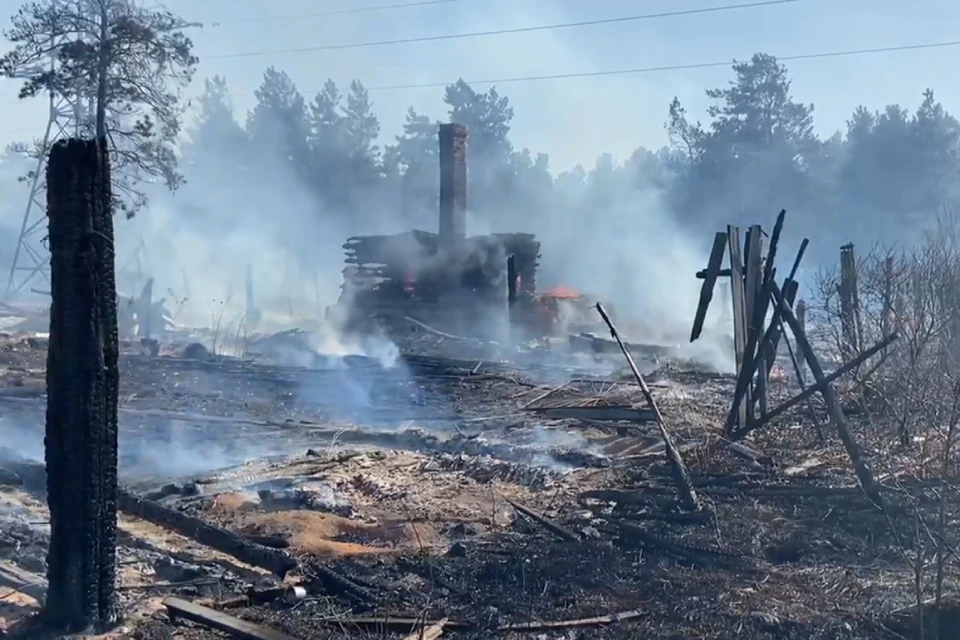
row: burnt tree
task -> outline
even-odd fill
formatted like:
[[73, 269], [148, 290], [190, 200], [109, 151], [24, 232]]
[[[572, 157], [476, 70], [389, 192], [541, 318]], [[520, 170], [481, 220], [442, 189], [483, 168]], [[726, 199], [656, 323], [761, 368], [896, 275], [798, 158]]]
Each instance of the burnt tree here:
[[47, 366], [46, 465], [51, 534], [48, 561], [49, 589], [44, 611], [47, 622], [68, 631], [109, 627], [117, 619], [115, 550], [116, 544], [118, 356], [118, 337], [109, 164], [104, 146], [92, 140], [63, 140], [51, 148], [47, 171], [47, 196], [52, 294], [49, 348]]

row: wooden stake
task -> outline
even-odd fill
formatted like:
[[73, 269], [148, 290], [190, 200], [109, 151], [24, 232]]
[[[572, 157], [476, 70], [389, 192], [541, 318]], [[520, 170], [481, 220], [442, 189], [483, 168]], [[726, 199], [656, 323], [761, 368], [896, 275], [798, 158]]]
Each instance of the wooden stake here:
[[850, 243], [842, 246], [840, 259], [841, 267], [839, 294], [841, 309], [841, 322], [843, 342], [842, 348], [844, 360], [848, 360], [860, 351], [859, 320], [859, 305], [856, 266], [854, 251], [854, 245]]

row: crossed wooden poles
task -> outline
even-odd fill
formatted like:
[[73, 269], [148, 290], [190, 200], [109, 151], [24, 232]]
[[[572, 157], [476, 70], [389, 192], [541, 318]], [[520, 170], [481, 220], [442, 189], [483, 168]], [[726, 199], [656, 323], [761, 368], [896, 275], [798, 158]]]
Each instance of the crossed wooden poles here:
[[[741, 230], [734, 225], [716, 234], [706, 269], [696, 273], [703, 281], [691, 335], [691, 343], [700, 337], [716, 284], [721, 277], [729, 278], [731, 295], [737, 377], [733, 400], [724, 428], [724, 436], [731, 441], [740, 440], [797, 404], [807, 401], [818, 392], [822, 395], [829, 416], [849, 455], [861, 487], [874, 504], [882, 506], [879, 489], [855, 439], [850, 432], [831, 383], [886, 348], [899, 337], [895, 331], [870, 348], [862, 351], [827, 377], [809, 341], [805, 330], [803, 301], [797, 301], [798, 286], [796, 275], [809, 242], [804, 238], [786, 278], [778, 286], [775, 259], [787, 212], [782, 209], [769, 236], [769, 248], [764, 255], [764, 232], [759, 225], [750, 226], [741, 245]], [[767, 384], [781, 340], [786, 344], [802, 392], [771, 410], [767, 404]], [[805, 387], [805, 366], [814, 378], [814, 385]], [[796, 345], [796, 352], [787, 337], [788, 327]], [[724, 256], [729, 254], [729, 267], [723, 268]]]

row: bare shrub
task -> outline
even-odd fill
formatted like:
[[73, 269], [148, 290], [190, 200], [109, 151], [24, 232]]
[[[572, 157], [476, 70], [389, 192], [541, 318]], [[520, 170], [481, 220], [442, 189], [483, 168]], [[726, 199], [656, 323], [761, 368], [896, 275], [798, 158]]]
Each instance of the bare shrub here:
[[[808, 301], [809, 330], [818, 347], [838, 360], [847, 360], [893, 331], [900, 333], [900, 341], [854, 371], [851, 384], [841, 391], [846, 403], [844, 410], [859, 417], [860, 437], [874, 450], [874, 466], [882, 482], [902, 487], [900, 502], [910, 517], [890, 519], [891, 527], [914, 574], [918, 618], [923, 618], [926, 607], [938, 612], [952, 573], [956, 577], [956, 539], [950, 524], [957, 516], [957, 494], [953, 486], [957, 473], [956, 437], [960, 416], [960, 226], [952, 216], [943, 216], [923, 241], [913, 248], [874, 247], [854, 262], [858, 298], [853, 319], [847, 306], [845, 329], [840, 268], [820, 270], [814, 282], [812, 299]], [[938, 615], [930, 615], [928, 621], [936, 636]], [[928, 487], [923, 493], [912, 490], [919, 486]]]

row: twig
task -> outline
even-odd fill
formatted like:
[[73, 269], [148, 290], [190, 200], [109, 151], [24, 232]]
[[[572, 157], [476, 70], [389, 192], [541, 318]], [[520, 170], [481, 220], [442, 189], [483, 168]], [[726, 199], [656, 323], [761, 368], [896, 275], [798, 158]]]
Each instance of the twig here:
[[569, 381], [554, 387], [539, 395], [533, 399], [519, 407], [521, 410], [525, 409], [570, 385], [571, 383]]

